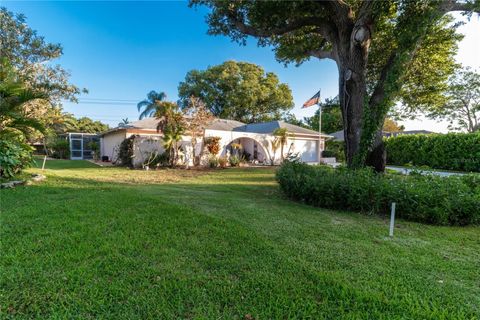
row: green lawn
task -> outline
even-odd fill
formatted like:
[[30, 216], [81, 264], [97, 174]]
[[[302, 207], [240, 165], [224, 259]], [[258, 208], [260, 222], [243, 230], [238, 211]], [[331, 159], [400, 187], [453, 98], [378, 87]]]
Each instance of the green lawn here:
[[313, 208], [284, 199], [277, 189], [272, 169], [232, 169], [202, 172], [190, 170], [135, 171], [122, 168], [102, 168], [83, 161], [47, 161], [47, 180], [39, 184], [0, 191], [1, 205], [0, 318], [107, 319], [325, 319], [476, 319], [480, 317], [480, 227], [437, 227], [399, 221], [394, 240], [388, 238], [388, 221], [380, 218]]

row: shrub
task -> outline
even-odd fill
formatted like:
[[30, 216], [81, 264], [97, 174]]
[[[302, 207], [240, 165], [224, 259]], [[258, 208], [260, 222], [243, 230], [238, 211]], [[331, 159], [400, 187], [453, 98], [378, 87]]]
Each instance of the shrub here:
[[431, 175], [420, 175], [406, 176], [402, 175], [376, 174], [370, 169], [351, 170], [346, 168], [333, 169], [327, 166], [310, 166], [302, 163], [288, 162], [282, 165], [277, 172], [276, 177], [281, 189], [289, 198], [316, 206], [333, 209], [359, 211], [363, 213], [384, 215], [389, 213], [391, 202], [397, 202], [396, 213], [399, 218], [426, 223], [442, 225], [463, 225], [480, 223], [480, 177], [476, 175], [442, 177]]
[[33, 165], [33, 158], [32, 156], [33, 148], [27, 144], [22, 141], [2, 139], [0, 139], [0, 178], [10, 178], [14, 176], [22, 170]]
[[222, 168], [226, 168], [228, 161], [228, 159], [226, 157], [222, 156], [218, 158], [218, 162], [220, 167]]
[[324, 157], [335, 157], [338, 162], [345, 162], [344, 143], [345, 142], [341, 141], [327, 140], [325, 143], [325, 149], [322, 153], [323, 158]]
[[117, 160], [118, 164], [122, 165], [123, 166], [133, 167], [134, 148], [134, 144], [135, 136], [130, 136], [130, 137], [123, 140], [119, 147]]
[[217, 157], [212, 155], [208, 159], [208, 164], [210, 168], [214, 168], [218, 167], [219, 163], [219, 161]]
[[480, 172], [480, 133], [448, 133], [450, 134], [408, 135], [400, 135], [396, 137], [385, 138], [385, 143], [387, 154], [387, 164], [400, 165], [410, 164], [416, 166], [427, 166], [432, 168], [454, 170]]
[[147, 167], [153, 169], [153, 168], [162, 167], [168, 166], [170, 163], [170, 157], [168, 152], [164, 152], [160, 154], [156, 152], [150, 152], [143, 163], [143, 167]]
[[98, 160], [100, 155], [100, 146], [99, 142], [95, 141], [90, 141], [92, 142], [89, 142], [88, 146], [93, 153], [92, 155], [94, 160]]
[[239, 156], [235, 155], [231, 156], [230, 156], [228, 160], [229, 160], [229, 163], [232, 167], [236, 167], [240, 165], [241, 159]]
[[334, 151], [330, 150], [325, 150], [323, 151], [322, 152], [322, 157], [326, 158], [335, 157], [336, 157], [336, 153]]
[[48, 144], [48, 148], [50, 151], [51, 155], [53, 158], [62, 159], [68, 159], [70, 156], [70, 147], [69, 142], [67, 139], [63, 138], [55, 138], [53, 141]]

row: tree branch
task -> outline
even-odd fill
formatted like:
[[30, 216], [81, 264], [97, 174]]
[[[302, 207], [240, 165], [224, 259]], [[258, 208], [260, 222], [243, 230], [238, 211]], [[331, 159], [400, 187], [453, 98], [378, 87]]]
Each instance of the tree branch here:
[[445, 13], [457, 11], [469, 12], [473, 12], [480, 13], [480, 5], [475, 6], [475, 3], [469, 2], [459, 2], [455, 0], [443, 0], [443, 1], [440, 5], [440, 9]]
[[261, 29], [247, 24], [243, 21], [237, 18], [234, 12], [230, 11], [227, 15], [227, 17], [232, 24], [241, 32], [247, 35], [264, 38], [269, 37], [276, 35], [281, 35], [300, 29], [304, 27], [311, 26], [318, 27], [314, 30], [321, 34], [324, 38], [329, 39], [332, 31], [332, 25], [321, 18], [315, 17], [307, 17], [300, 19], [295, 20], [288, 23], [284, 26], [275, 28], [267, 29]]
[[319, 59], [329, 59], [336, 60], [335, 55], [334, 57], [333, 51], [321, 50], [308, 50], [310, 51], [306, 51], [305, 54], [311, 56], [315, 57]]

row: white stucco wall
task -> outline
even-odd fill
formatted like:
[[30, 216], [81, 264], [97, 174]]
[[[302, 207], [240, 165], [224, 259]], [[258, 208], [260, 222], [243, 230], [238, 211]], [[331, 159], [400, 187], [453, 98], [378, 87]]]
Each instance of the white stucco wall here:
[[[269, 134], [264, 134], [245, 132], [214, 130], [206, 130], [205, 137], [220, 137], [220, 151], [219, 156], [226, 156], [228, 152], [228, 147], [233, 141], [240, 142], [244, 148], [244, 150], [250, 154], [252, 160], [254, 155], [254, 146], [257, 145], [257, 160], [269, 164], [273, 158], [276, 165], [281, 162], [281, 157], [280, 152], [281, 148], [279, 147], [274, 154], [272, 146], [272, 141], [276, 138]], [[134, 153], [134, 166], [140, 167], [152, 152], [164, 153], [162, 138], [160, 134], [152, 132], [147, 134], [141, 133], [135, 142]], [[284, 147], [284, 157], [290, 152], [298, 153], [302, 161], [307, 162], [318, 162], [318, 138], [293, 137], [289, 137]], [[116, 153], [120, 144], [124, 139], [129, 137], [134, 134], [123, 131], [109, 133], [102, 138], [101, 146], [102, 156], [106, 155], [111, 160], [115, 160], [117, 156]], [[193, 165], [193, 156], [190, 136], [184, 136], [179, 144], [182, 148], [183, 152], [180, 156], [190, 164], [188, 165]], [[202, 147], [201, 139], [197, 139], [196, 154], [199, 155]], [[322, 140], [321, 150], [324, 144]]]
[[126, 137], [126, 131], [124, 130], [120, 130], [122, 131], [119, 131], [108, 133], [102, 137], [101, 138], [101, 156], [108, 156], [109, 160], [111, 161], [115, 161], [117, 156], [117, 152], [118, 148], [121, 143]]
[[163, 141], [161, 136], [157, 135], [140, 135], [134, 139], [134, 148], [133, 167], [141, 167], [145, 160], [148, 160], [151, 155], [156, 153], [160, 154], [164, 152], [165, 150], [163, 146]]

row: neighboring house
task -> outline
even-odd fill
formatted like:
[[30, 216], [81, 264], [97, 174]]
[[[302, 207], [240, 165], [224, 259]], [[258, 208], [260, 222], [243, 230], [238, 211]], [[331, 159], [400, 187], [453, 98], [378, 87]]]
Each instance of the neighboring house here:
[[[425, 130], [408, 130], [410, 131], [405, 131], [389, 132], [385, 131], [382, 133], [384, 137], [395, 137], [399, 135], [404, 135], [425, 134], [435, 134], [435, 132], [433, 132]], [[341, 130], [333, 133], [328, 134], [332, 136], [334, 141], [344, 141], [344, 132], [345, 131]]]
[[[219, 156], [227, 156], [231, 151], [230, 144], [235, 143], [241, 144], [244, 153], [251, 161], [255, 160], [261, 163], [269, 164], [273, 161], [278, 164], [281, 158], [280, 147], [274, 152], [272, 146], [275, 137], [272, 133], [278, 128], [286, 128], [289, 135], [288, 140], [284, 147], [284, 155], [291, 153], [297, 154], [303, 162], [318, 163], [319, 154], [324, 148], [324, 140], [330, 136], [322, 134], [320, 138], [318, 132], [307, 129], [280, 121], [251, 124], [245, 124], [237, 121], [220, 119], [214, 119], [205, 130], [205, 137], [221, 137]], [[147, 118], [109, 130], [101, 135], [101, 157], [105, 156], [112, 161], [116, 161], [119, 146], [124, 139], [135, 135], [133, 166], [140, 166], [152, 152], [163, 152], [162, 133], [157, 131], [158, 119], [152, 118]], [[180, 144], [185, 159], [189, 164], [193, 164], [191, 137], [185, 134]], [[203, 142], [198, 139], [196, 154], [200, 154]]]

